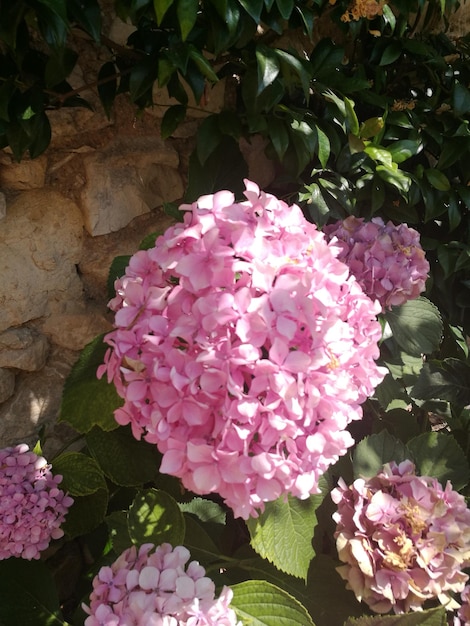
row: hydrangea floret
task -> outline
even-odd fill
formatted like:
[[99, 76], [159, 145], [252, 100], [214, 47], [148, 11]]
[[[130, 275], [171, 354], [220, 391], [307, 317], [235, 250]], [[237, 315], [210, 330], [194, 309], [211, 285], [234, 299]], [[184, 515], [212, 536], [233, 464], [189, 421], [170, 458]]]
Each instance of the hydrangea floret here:
[[63, 476], [52, 474], [51, 467], [44, 458], [33, 453], [25, 443], [0, 450], [0, 560], [16, 557], [28, 560], [39, 559], [40, 553], [48, 547], [51, 540], [61, 538], [65, 534], [60, 527], [74, 500], [58, 488]]
[[417, 298], [424, 289], [430, 267], [420, 243], [419, 233], [405, 224], [395, 225], [390, 221], [385, 224], [381, 218], [377, 217], [368, 222], [354, 216], [350, 216], [344, 220], [325, 226], [324, 231], [331, 244], [339, 248], [338, 258], [347, 264], [367, 295], [373, 299], [378, 299], [383, 310], [400, 305], [409, 300]]
[[456, 622], [455, 626], [470, 626], [470, 585], [466, 585], [462, 592], [460, 596], [461, 606], [458, 610]]
[[356, 596], [377, 613], [401, 613], [421, 609], [425, 600], [436, 599], [450, 610], [459, 608], [452, 595], [463, 592], [468, 576], [462, 570], [470, 565], [470, 512], [462, 495], [453, 490], [450, 482], [443, 488], [435, 478], [416, 475], [414, 464], [408, 460], [398, 464], [394, 462], [386, 464], [378, 475], [367, 480], [359, 478], [349, 488], [341, 478], [331, 495], [338, 508], [333, 517], [337, 524], [335, 533], [339, 558], [344, 564], [337, 569]]
[[156, 444], [163, 455], [160, 471], [179, 477], [187, 489], [199, 494], [218, 492], [238, 517], [256, 516], [266, 503], [288, 493], [303, 499], [318, 491], [318, 477], [354, 443], [345, 426], [362, 417], [361, 405], [386, 373], [375, 364], [381, 332], [376, 316], [381, 308], [366, 296], [345, 264], [340, 262], [320, 231], [304, 219], [300, 209], [259, 190], [257, 185], [246, 180], [245, 201], [236, 202], [231, 191], [222, 191], [202, 197], [192, 205], [183, 205], [184, 221], [169, 228], [152, 249], [138, 251], [131, 259], [124, 277], [116, 281], [116, 296], [109, 305], [115, 312], [115, 330], [105, 337], [111, 347], [97, 375], [106, 373], [126, 402], [114, 413], [119, 425], [131, 424], [134, 436]]
[[207, 575], [204, 568], [196, 561], [189, 562], [190, 552], [183, 546], [172, 547], [168, 542], [156, 547], [149, 543], [138, 548], [134, 546], [126, 550], [109, 566], [103, 566], [93, 580], [93, 588], [89, 605], [82, 605], [88, 616], [85, 621], [85, 626], [241, 626], [236, 617], [235, 611], [229, 606], [234, 595], [229, 587], [223, 587], [219, 597], [215, 598], [215, 584]]

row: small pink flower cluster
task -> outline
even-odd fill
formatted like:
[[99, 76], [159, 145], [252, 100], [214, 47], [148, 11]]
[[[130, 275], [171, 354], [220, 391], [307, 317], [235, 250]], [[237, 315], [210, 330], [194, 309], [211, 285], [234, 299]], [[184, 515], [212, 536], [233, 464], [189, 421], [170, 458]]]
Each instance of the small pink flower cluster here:
[[425, 283], [430, 269], [419, 239], [419, 233], [405, 224], [395, 225], [389, 221], [386, 225], [381, 218], [374, 218], [368, 223], [362, 218], [350, 216], [343, 221], [325, 226], [324, 231], [332, 246], [340, 248], [338, 258], [347, 264], [367, 295], [373, 299], [378, 299], [383, 310], [418, 297], [425, 287]]
[[463, 496], [454, 491], [450, 483], [443, 489], [435, 478], [416, 475], [412, 461], [404, 461], [398, 465], [394, 462], [385, 465], [382, 472], [369, 480], [357, 479], [350, 488], [340, 478], [338, 487], [332, 491], [332, 499], [339, 507], [333, 517], [337, 524], [336, 537], [339, 558], [346, 564], [337, 569], [359, 601], [363, 600], [376, 613], [387, 613], [392, 609], [396, 614], [420, 609], [427, 599], [437, 599], [450, 610], [459, 606], [452, 598], [452, 593], [462, 593], [468, 577], [462, 570], [470, 565], [470, 513]]
[[154, 550], [154, 544], [144, 544], [137, 550], [135, 546], [125, 550], [112, 565], [102, 567], [93, 580], [93, 589], [90, 599], [90, 606], [82, 605], [88, 616], [85, 621], [85, 626], [241, 626], [241, 622], [237, 622], [234, 610], [229, 607], [233, 594], [230, 588], [224, 587], [219, 597], [215, 599], [215, 586], [212, 580], [205, 576], [205, 570], [198, 562], [193, 561], [186, 565], [190, 557], [189, 551], [183, 546], [173, 547], [167, 543], [159, 546]]
[[114, 415], [120, 424], [131, 424], [135, 436], [156, 444], [163, 455], [161, 471], [181, 478], [185, 487], [199, 494], [218, 492], [239, 517], [255, 516], [265, 503], [287, 493], [303, 499], [318, 491], [318, 477], [354, 443], [345, 426], [362, 415], [360, 406], [382, 379], [385, 372], [375, 364], [381, 332], [376, 316], [380, 308], [367, 297], [314, 225], [308, 223], [297, 206], [289, 206], [246, 180], [246, 201], [237, 204], [231, 191], [222, 191], [181, 207], [185, 212], [184, 223], [171, 227], [156, 242], [155, 248], [138, 252], [131, 259], [125, 276], [116, 282], [117, 296], [109, 303], [115, 314], [115, 330], [105, 338], [112, 347], [97, 375], [106, 373], [126, 402]]
[[29, 560], [39, 559], [40, 553], [48, 547], [51, 540], [62, 537], [64, 533], [60, 527], [73, 500], [57, 487], [63, 476], [53, 476], [45, 459], [32, 452], [26, 444], [0, 449], [0, 560], [17, 557]]

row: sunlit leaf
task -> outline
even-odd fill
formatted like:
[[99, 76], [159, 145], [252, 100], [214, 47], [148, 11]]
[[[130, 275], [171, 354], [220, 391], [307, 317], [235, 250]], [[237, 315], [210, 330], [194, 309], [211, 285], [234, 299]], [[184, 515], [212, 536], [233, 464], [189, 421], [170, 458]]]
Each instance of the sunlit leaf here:
[[371, 435], [361, 440], [354, 451], [353, 458], [353, 468], [355, 477], [369, 478], [376, 475], [382, 468], [384, 464], [393, 461], [399, 463], [411, 457], [409, 449], [399, 440], [384, 430], [380, 433]]
[[177, 503], [171, 496], [162, 490], [148, 489], [139, 492], [135, 498], [129, 510], [128, 520], [129, 532], [133, 542], [138, 545], [149, 542], [157, 545], [167, 542], [174, 546], [181, 545], [184, 539], [185, 531], [185, 521]]
[[425, 298], [420, 297], [409, 301], [398, 307], [394, 307], [385, 313], [385, 319], [389, 324], [395, 340], [403, 350], [414, 356], [418, 356], [422, 354], [430, 354], [438, 348], [442, 337], [443, 325], [439, 311], [435, 305]]

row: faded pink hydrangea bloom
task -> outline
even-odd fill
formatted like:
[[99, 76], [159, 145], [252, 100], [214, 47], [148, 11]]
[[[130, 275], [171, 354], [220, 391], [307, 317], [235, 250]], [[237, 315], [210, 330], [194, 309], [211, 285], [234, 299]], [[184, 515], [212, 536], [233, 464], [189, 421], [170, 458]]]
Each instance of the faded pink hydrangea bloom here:
[[109, 303], [115, 314], [115, 330], [105, 337], [111, 347], [97, 375], [106, 373], [126, 402], [114, 415], [120, 424], [131, 424], [134, 436], [156, 444], [163, 455], [160, 471], [180, 477], [185, 487], [198, 494], [218, 492], [238, 517], [256, 516], [265, 503], [288, 493], [303, 499], [318, 491], [318, 477], [354, 443], [345, 426], [362, 417], [361, 405], [386, 373], [375, 364], [381, 332], [376, 316], [380, 307], [368, 298], [315, 226], [307, 222], [297, 206], [289, 206], [246, 180], [246, 201], [237, 203], [229, 190], [202, 197], [192, 205], [183, 205], [184, 221], [169, 228], [152, 249], [137, 252], [131, 259], [124, 277], [116, 281], [116, 297]]
[[343, 221], [325, 226], [324, 231], [332, 246], [340, 248], [338, 258], [347, 264], [367, 295], [373, 299], [378, 299], [384, 310], [418, 297], [425, 288], [425, 284], [430, 268], [424, 252], [420, 244], [419, 233], [405, 224], [395, 226], [390, 220], [386, 225], [381, 218], [374, 218], [368, 223], [362, 218], [350, 216]]
[[470, 585], [466, 585], [462, 592], [460, 596], [461, 600], [461, 606], [458, 611], [458, 620], [459, 618], [458, 626], [470, 626]]
[[40, 552], [48, 547], [51, 540], [62, 537], [64, 533], [60, 527], [74, 499], [64, 493], [57, 485], [63, 480], [61, 475], [53, 475], [46, 460], [32, 452], [26, 444], [21, 444], [14, 447], [8, 447], [0, 450], [0, 560], [16, 557], [28, 560], [40, 558]]
[[337, 569], [359, 601], [367, 603], [372, 610], [378, 613], [401, 613], [420, 609], [427, 599], [437, 599], [450, 610], [460, 607], [451, 596], [463, 592], [468, 576], [462, 570], [470, 565], [470, 513], [463, 496], [453, 490], [449, 481], [444, 489], [434, 477], [416, 476], [412, 461], [404, 461], [398, 465], [394, 462], [387, 464], [378, 475], [367, 480], [357, 479], [350, 488], [340, 479], [337, 488], [332, 491], [332, 497], [338, 508], [333, 517], [337, 524], [336, 538], [339, 557], [345, 564]]
[[241, 622], [237, 622], [236, 615], [229, 605], [234, 594], [229, 587], [224, 587], [219, 597], [215, 598], [215, 586], [212, 580], [205, 575], [205, 569], [196, 561], [189, 562], [190, 552], [183, 546], [173, 547], [167, 543], [156, 547], [152, 544], [144, 544], [138, 549], [134, 546], [124, 551], [112, 565], [101, 568], [93, 581], [93, 588], [89, 605], [82, 605], [88, 616], [85, 621], [85, 626], [241, 626]]

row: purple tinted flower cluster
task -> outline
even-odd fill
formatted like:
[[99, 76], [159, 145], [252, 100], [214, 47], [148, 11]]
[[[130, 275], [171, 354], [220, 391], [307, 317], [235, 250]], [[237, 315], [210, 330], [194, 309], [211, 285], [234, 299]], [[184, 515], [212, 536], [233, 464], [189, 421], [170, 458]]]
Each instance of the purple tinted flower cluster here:
[[131, 424], [135, 436], [156, 444], [163, 455], [160, 471], [180, 477], [185, 487], [199, 494], [218, 492], [238, 517], [256, 516], [266, 503], [288, 493], [303, 499], [318, 491], [318, 477], [354, 443], [345, 426], [362, 416], [361, 405], [385, 374], [375, 363], [381, 331], [376, 316], [380, 308], [365, 295], [314, 225], [308, 223], [297, 206], [289, 206], [247, 180], [246, 201], [237, 204], [231, 191], [222, 191], [181, 207], [185, 212], [184, 223], [170, 227], [151, 250], [140, 251], [132, 257], [124, 277], [116, 282], [117, 295], [109, 305], [115, 312], [115, 330], [105, 338], [112, 347], [97, 375], [106, 373], [126, 402], [114, 415], [120, 424]]
[[29, 560], [39, 558], [40, 552], [46, 549], [52, 539], [60, 538], [64, 534], [60, 527], [73, 500], [57, 487], [63, 476], [53, 476], [46, 460], [32, 452], [25, 443], [0, 450], [0, 560], [17, 557]]
[[351, 274], [355, 276], [365, 292], [370, 298], [379, 300], [383, 310], [418, 297], [425, 287], [425, 283], [430, 269], [419, 239], [419, 233], [405, 224], [395, 225], [389, 221], [386, 225], [381, 218], [374, 218], [369, 222], [364, 222], [364, 219], [351, 216], [343, 221], [325, 226], [324, 232], [332, 245], [339, 248], [338, 258], [349, 266]]
[[332, 497], [338, 508], [333, 517], [337, 524], [336, 537], [339, 558], [346, 564], [338, 568], [339, 573], [359, 600], [368, 604], [376, 613], [386, 613], [392, 610], [397, 613], [419, 610], [427, 599], [436, 598], [449, 609], [459, 608], [451, 594], [462, 592], [468, 577], [462, 570], [470, 565], [470, 513], [463, 496], [454, 491], [450, 483], [443, 489], [435, 478], [415, 475], [415, 467], [411, 461], [404, 461], [398, 465], [393, 462], [384, 466], [383, 471], [369, 480], [357, 479], [350, 488], [340, 479], [338, 487], [332, 491]]
[[466, 585], [461, 594], [461, 606], [458, 611], [458, 626], [470, 626], [470, 585]]
[[154, 549], [154, 544], [144, 544], [138, 549], [134, 546], [124, 551], [111, 566], [102, 567], [93, 581], [93, 591], [90, 597], [90, 606], [82, 605], [88, 616], [85, 621], [85, 626], [241, 626], [241, 622], [237, 622], [235, 611], [229, 607], [233, 594], [230, 588], [224, 587], [219, 597], [215, 599], [215, 586], [212, 580], [205, 576], [205, 570], [198, 562], [192, 561], [188, 564], [190, 553], [184, 546], [173, 547], [169, 544], [163, 544]]

